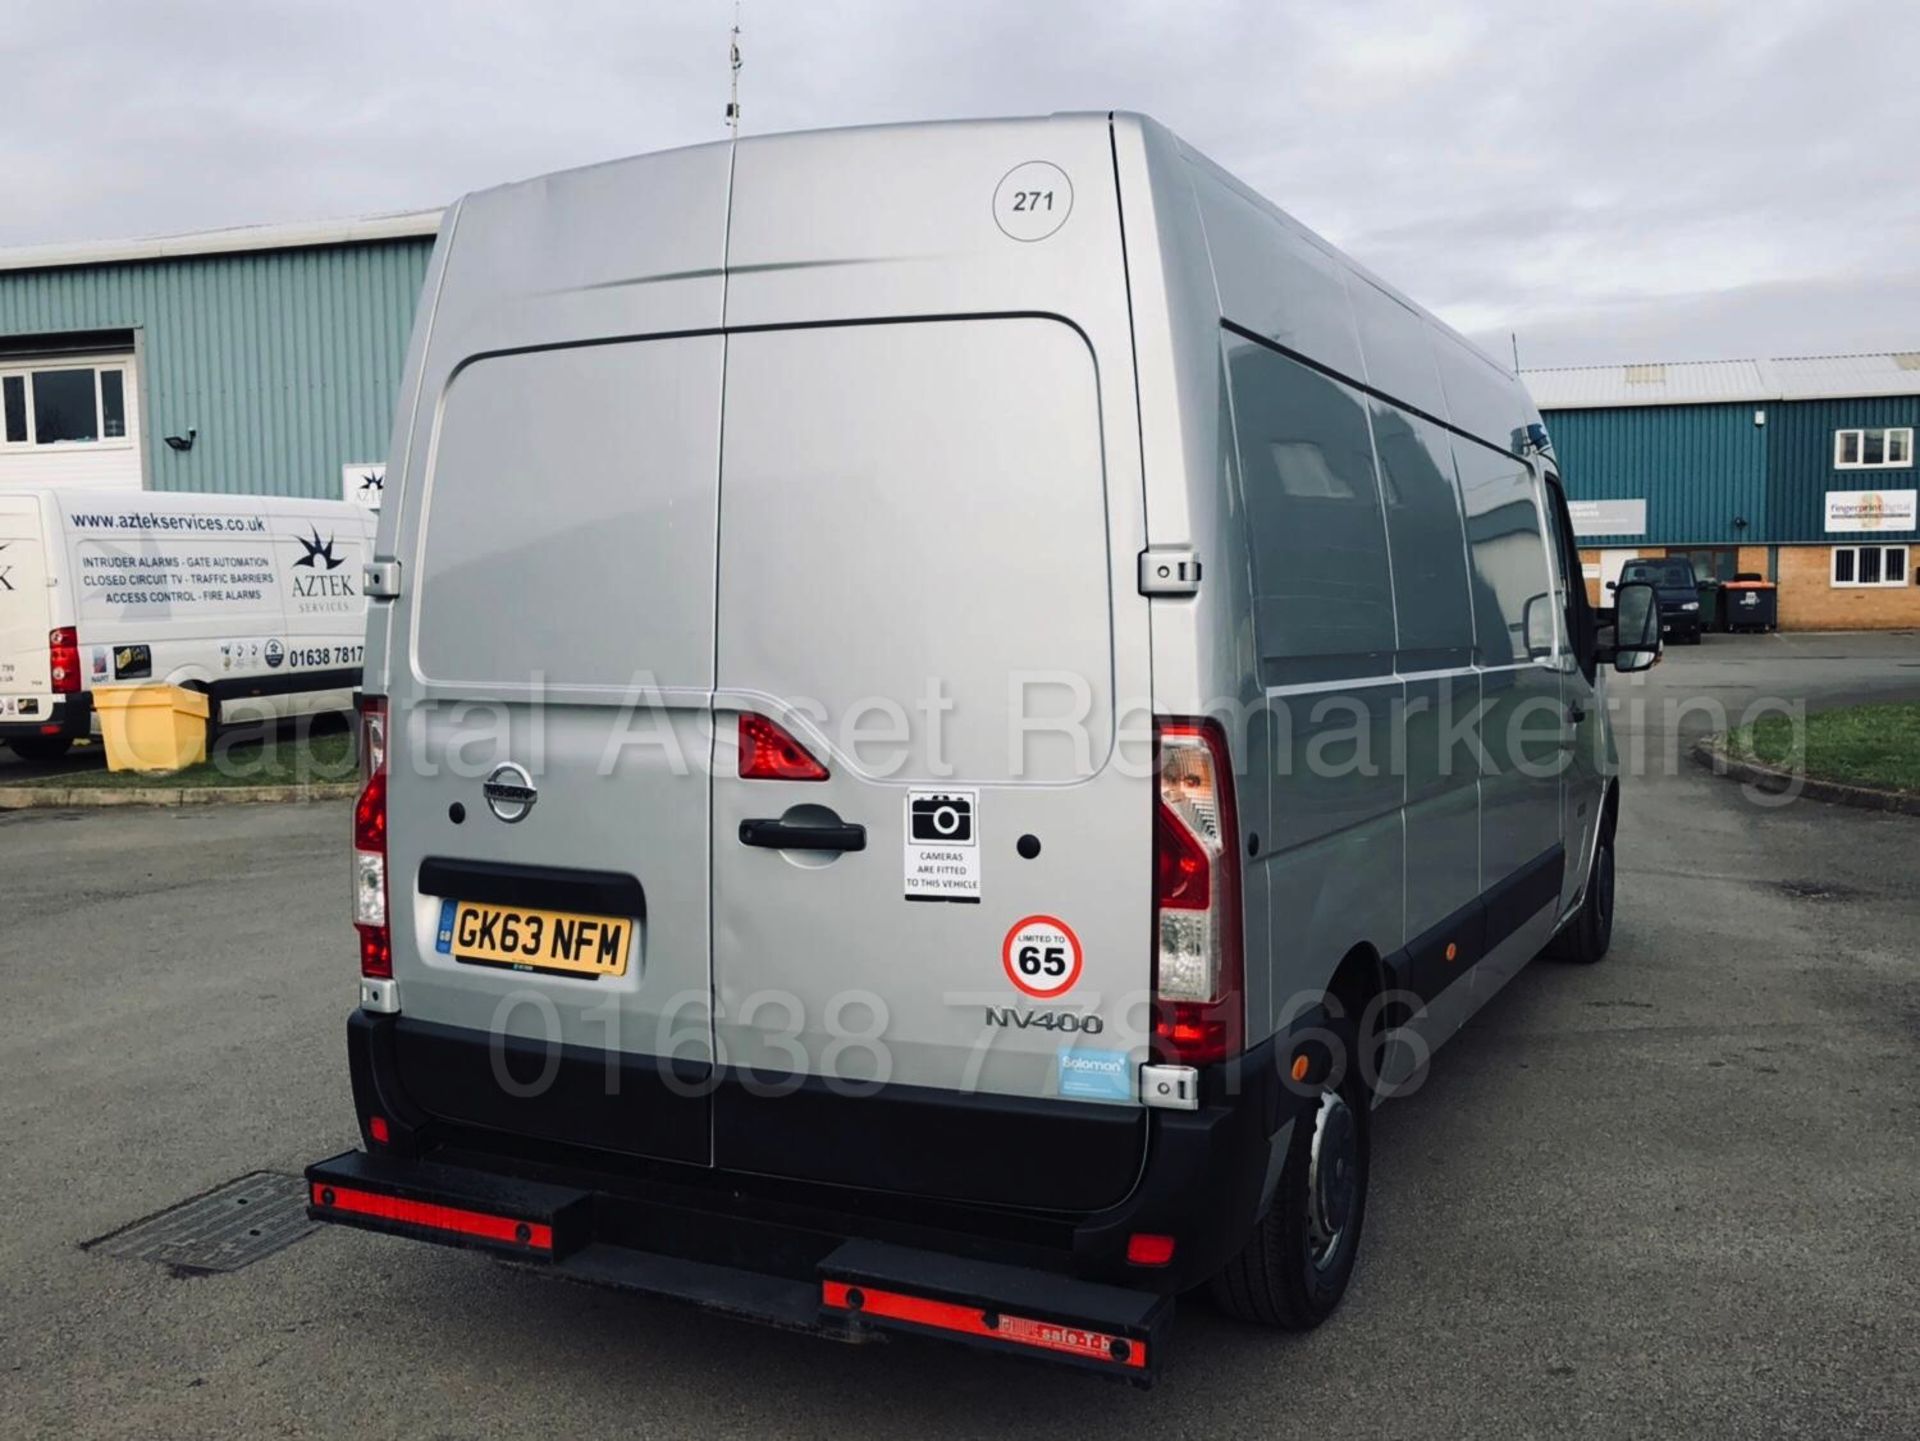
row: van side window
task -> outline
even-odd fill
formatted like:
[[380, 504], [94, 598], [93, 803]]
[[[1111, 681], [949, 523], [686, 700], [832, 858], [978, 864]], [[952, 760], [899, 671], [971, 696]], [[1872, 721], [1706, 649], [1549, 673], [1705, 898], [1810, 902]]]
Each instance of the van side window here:
[[1230, 335], [1226, 343], [1226, 361], [1251, 539], [1256, 629], [1263, 685], [1300, 683], [1389, 673], [1396, 640], [1388, 552], [1365, 400], [1358, 392], [1273, 351]]
[[1526, 659], [1525, 634], [1528, 602], [1540, 598], [1551, 603], [1553, 592], [1539, 507], [1535, 504], [1532, 472], [1520, 459], [1456, 436], [1451, 445], [1461, 487], [1468, 546], [1473, 568], [1474, 613], [1481, 664], [1488, 666], [1510, 665]]
[[1376, 400], [1372, 405], [1373, 428], [1390, 549], [1398, 632], [1398, 668], [1403, 672], [1453, 668], [1471, 663], [1474, 644], [1474, 626], [1459, 500], [1448, 437], [1436, 424]]

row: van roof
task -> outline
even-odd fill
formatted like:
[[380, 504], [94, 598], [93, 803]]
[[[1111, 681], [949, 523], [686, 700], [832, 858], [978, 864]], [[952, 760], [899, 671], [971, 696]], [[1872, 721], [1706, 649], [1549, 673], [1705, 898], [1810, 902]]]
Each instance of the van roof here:
[[525, 204], [545, 207], [556, 184], [602, 176], [612, 181], [623, 168], [632, 168], [635, 183], [642, 183], [643, 168], [670, 158], [728, 151], [749, 152], [828, 139], [867, 140], [894, 136], [904, 145], [951, 134], [954, 130], [1026, 126], [1056, 136], [1064, 129], [1115, 128], [1157, 133], [1173, 144], [1186, 161], [1233, 191], [1335, 267], [1391, 297], [1438, 334], [1491, 370], [1490, 383], [1513, 391], [1518, 409], [1537, 415], [1521, 383], [1504, 363], [1367, 267], [1353, 259], [1271, 200], [1210, 159], [1160, 122], [1142, 112], [1116, 111], [1068, 111], [1042, 115], [910, 121], [767, 133], [618, 158], [491, 187], [471, 193], [448, 212], [452, 223], [471, 201], [488, 210]]

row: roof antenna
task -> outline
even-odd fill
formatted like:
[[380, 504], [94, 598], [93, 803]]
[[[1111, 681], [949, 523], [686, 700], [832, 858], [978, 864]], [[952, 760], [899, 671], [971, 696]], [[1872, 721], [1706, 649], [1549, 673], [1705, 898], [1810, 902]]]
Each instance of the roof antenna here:
[[1517, 376], [1520, 370], [1520, 362], [1517, 341], [1517, 332], [1510, 332], [1510, 340], [1512, 348], [1514, 370]]
[[740, 44], [740, 0], [734, 0], [734, 21], [730, 35], [731, 98], [726, 108], [726, 122], [732, 138], [737, 140], [740, 120], [739, 89], [739, 80], [742, 63]]

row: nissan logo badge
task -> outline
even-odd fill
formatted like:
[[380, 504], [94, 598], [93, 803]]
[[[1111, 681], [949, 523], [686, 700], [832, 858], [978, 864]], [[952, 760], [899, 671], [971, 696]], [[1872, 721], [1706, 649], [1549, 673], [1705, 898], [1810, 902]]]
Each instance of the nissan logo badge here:
[[494, 769], [483, 783], [483, 793], [489, 808], [498, 819], [509, 824], [522, 820], [532, 809], [538, 799], [538, 792], [526, 770], [515, 763], [505, 763]]

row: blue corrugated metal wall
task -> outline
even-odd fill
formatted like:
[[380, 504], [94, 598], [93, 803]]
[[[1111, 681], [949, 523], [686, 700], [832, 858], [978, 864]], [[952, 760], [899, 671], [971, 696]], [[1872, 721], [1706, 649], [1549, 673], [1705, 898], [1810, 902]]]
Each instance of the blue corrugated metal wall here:
[[[1843, 428], [1920, 426], [1920, 396], [1807, 401], [1632, 407], [1549, 412], [1544, 415], [1571, 499], [1646, 499], [1648, 531], [1636, 536], [1580, 536], [1581, 545], [1820, 543], [1835, 539], [1824, 530], [1826, 491], [1920, 488], [1920, 468], [1840, 471], [1833, 466], [1834, 431]], [[1920, 531], [1886, 531], [1888, 540], [1920, 539]], [[1767, 414], [1764, 427], [1753, 423], [1756, 410]]]
[[[1920, 489], [1920, 468], [1838, 470], [1833, 463], [1835, 430], [1884, 427], [1920, 427], [1920, 396], [1808, 401], [1769, 408], [1768, 449], [1770, 518], [1781, 540], [1842, 540], [1868, 538], [1860, 535], [1829, 535], [1824, 531], [1826, 491]], [[1920, 530], [1908, 529], [1875, 533], [1891, 540], [1920, 538]]]
[[[92, 330], [136, 329], [141, 344], [140, 405], [150, 488], [339, 498], [342, 465], [384, 458], [408, 335], [433, 241], [421, 238], [346, 245], [0, 273], [0, 337]], [[199, 429], [192, 451], [176, 454], [162, 437]]]
[[[1544, 416], [1571, 500], [1643, 499], [1647, 502], [1648, 532], [1637, 536], [1580, 536], [1582, 545], [1631, 545], [1637, 542], [1658, 543], [1762, 541], [1767, 497], [1767, 430], [1752, 423], [1755, 406], [1740, 404], [1555, 411]], [[1749, 522], [1743, 531], [1732, 524], [1736, 516]]]

